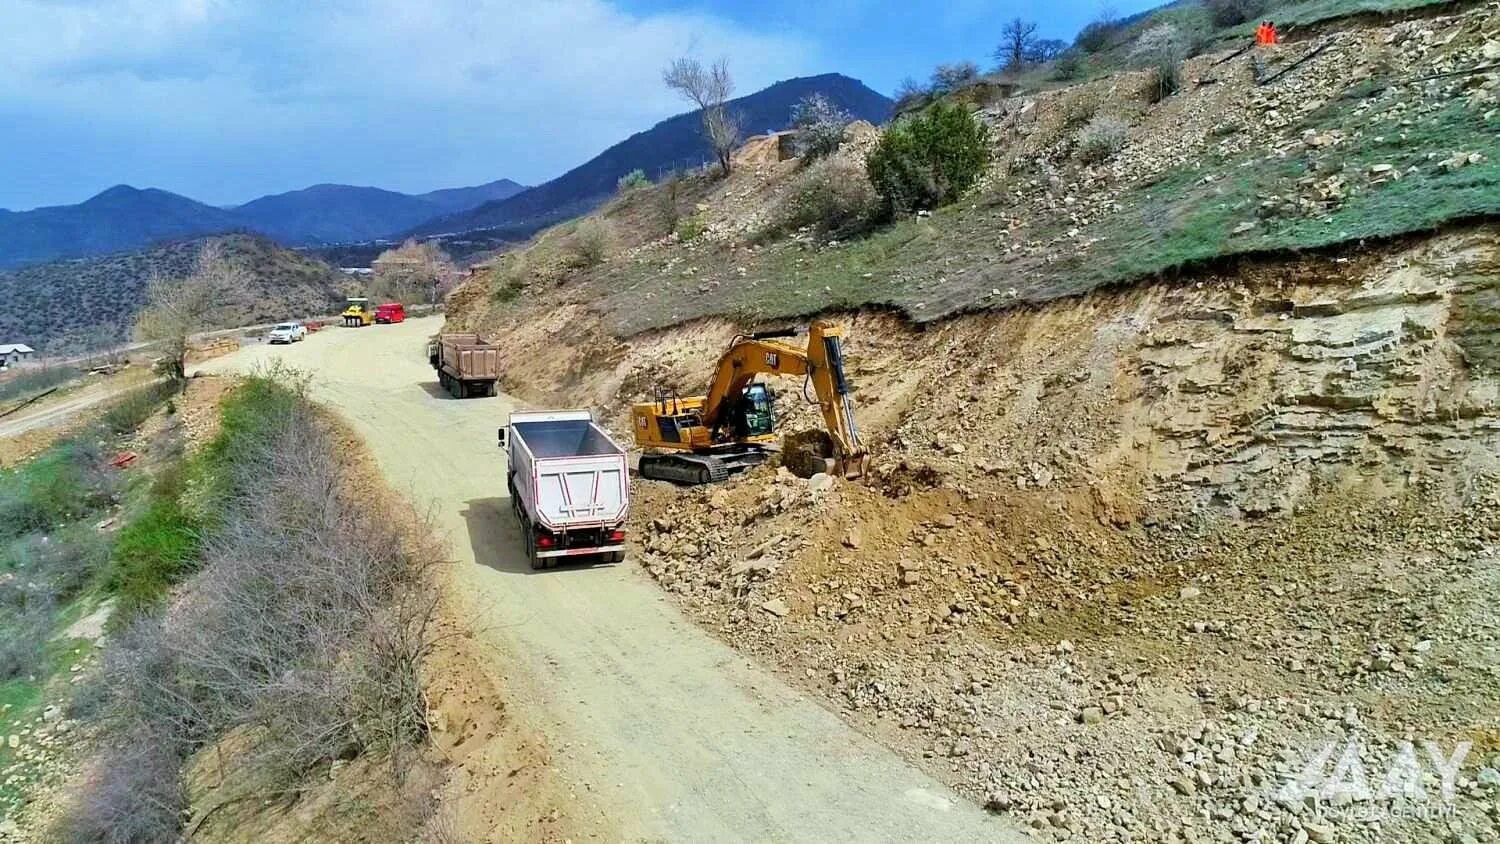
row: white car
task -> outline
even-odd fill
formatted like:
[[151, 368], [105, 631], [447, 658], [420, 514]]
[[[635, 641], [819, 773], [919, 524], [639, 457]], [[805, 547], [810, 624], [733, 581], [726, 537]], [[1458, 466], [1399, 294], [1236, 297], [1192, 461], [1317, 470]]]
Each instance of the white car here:
[[268, 344], [288, 344], [305, 340], [307, 333], [306, 327], [302, 323], [287, 322], [274, 325], [268, 337]]

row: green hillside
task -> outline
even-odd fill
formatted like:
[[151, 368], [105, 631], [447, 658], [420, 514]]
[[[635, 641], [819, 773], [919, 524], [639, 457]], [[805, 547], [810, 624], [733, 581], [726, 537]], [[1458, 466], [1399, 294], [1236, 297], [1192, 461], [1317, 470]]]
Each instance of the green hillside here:
[[[155, 275], [178, 278], [190, 273], [204, 239], [175, 242], [145, 251], [42, 264], [0, 274], [0, 336], [7, 342], [22, 342], [48, 353], [74, 352], [127, 341], [134, 316], [143, 303], [148, 281]], [[229, 235], [212, 239], [222, 242], [228, 258], [248, 269], [256, 282], [225, 305], [220, 323], [227, 327], [327, 312], [339, 299], [341, 276], [328, 265], [257, 236]]]

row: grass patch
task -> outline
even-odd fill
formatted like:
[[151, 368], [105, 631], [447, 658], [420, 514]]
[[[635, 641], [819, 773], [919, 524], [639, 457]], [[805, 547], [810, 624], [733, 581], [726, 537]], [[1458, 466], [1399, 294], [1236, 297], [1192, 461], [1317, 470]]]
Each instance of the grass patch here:
[[25, 371], [0, 383], [0, 403], [28, 399], [37, 394], [52, 388], [60, 386], [80, 377], [81, 371], [78, 367], [69, 365], [60, 365]]
[[177, 382], [169, 381], [160, 381], [132, 390], [111, 404], [101, 416], [100, 425], [108, 432], [114, 434], [124, 434], [135, 430], [160, 407], [179, 392], [180, 386]]
[[113, 501], [116, 485], [100, 448], [82, 437], [53, 446], [28, 463], [0, 472], [0, 540], [9, 540], [34, 532], [51, 530], [69, 522], [86, 518], [98, 512]]
[[106, 587], [118, 598], [113, 618], [125, 619], [160, 605], [173, 585], [190, 573], [199, 545], [200, 530], [175, 497], [159, 497], [152, 500], [145, 511], [121, 530], [114, 546]]
[[243, 471], [244, 455], [262, 452], [281, 430], [281, 423], [295, 408], [298, 394], [276, 382], [275, 377], [292, 377], [284, 373], [271, 377], [249, 378], [225, 397], [220, 408], [222, 423], [216, 438], [180, 465], [163, 469], [151, 487], [143, 510], [128, 522], [115, 540], [105, 587], [118, 598], [109, 623], [114, 630], [162, 604], [174, 586], [196, 570], [203, 537], [217, 528], [224, 501], [264, 481]]
[[[1203, 160], [1130, 187], [1116, 197], [1117, 209], [1082, 227], [1063, 216], [1016, 206], [1003, 194], [970, 197], [925, 219], [906, 220], [832, 248], [787, 242], [771, 244], [755, 253], [698, 250], [667, 274], [658, 260], [639, 260], [611, 268], [597, 305], [611, 330], [624, 335], [718, 314], [756, 322], [793, 318], [828, 310], [878, 306], [898, 307], [919, 322], [964, 310], [1043, 302], [1171, 272], [1226, 256], [1293, 252], [1433, 230], [1458, 221], [1500, 215], [1500, 120], [1454, 96], [1430, 111], [1393, 113], [1385, 104], [1412, 96], [1407, 88], [1364, 85], [1351, 96], [1336, 97], [1289, 132], [1295, 138], [1308, 129], [1337, 138], [1337, 142], [1269, 156], [1259, 147], [1234, 158]], [[1333, 179], [1343, 196], [1327, 202], [1318, 186]], [[1458, 153], [1479, 155], [1463, 166], [1444, 165]], [[1400, 178], [1380, 177], [1375, 165], [1388, 165]]]

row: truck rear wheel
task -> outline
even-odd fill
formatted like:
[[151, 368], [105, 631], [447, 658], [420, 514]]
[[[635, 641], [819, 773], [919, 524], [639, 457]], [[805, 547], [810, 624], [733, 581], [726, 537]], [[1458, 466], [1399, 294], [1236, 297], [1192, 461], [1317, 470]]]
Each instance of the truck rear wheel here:
[[547, 563], [545, 558], [539, 557], [535, 541], [536, 536], [534, 528], [529, 524], [524, 524], [523, 537], [525, 542], [529, 561], [531, 569], [536, 570], [541, 570], [546, 568]]

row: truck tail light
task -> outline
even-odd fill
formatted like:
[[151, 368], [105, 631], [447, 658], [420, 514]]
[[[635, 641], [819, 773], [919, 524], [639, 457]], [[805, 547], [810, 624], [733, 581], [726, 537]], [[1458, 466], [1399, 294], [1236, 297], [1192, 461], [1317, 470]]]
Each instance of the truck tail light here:
[[616, 529], [609, 532], [607, 536], [608, 541], [613, 542], [623, 542], [625, 539], [625, 531], [622, 529]]
[[539, 534], [536, 539], [536, 545], [540, 548], [550, 548], [554, 546], [555, 542], [553, 537], [548, 534]]

